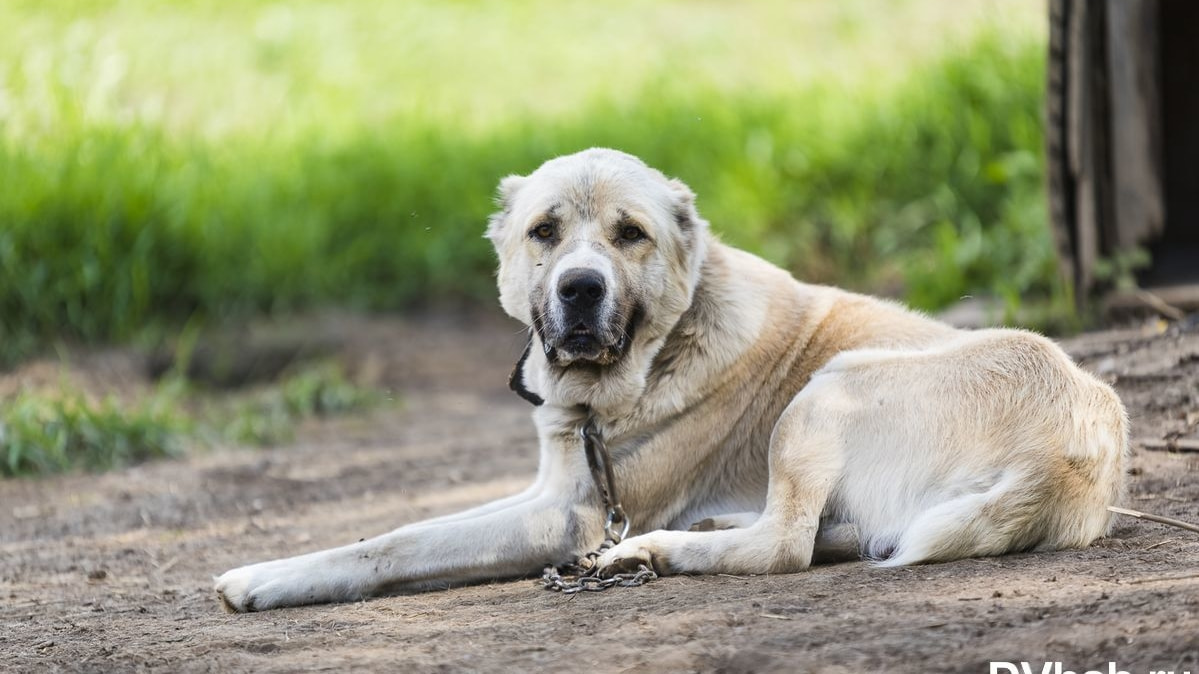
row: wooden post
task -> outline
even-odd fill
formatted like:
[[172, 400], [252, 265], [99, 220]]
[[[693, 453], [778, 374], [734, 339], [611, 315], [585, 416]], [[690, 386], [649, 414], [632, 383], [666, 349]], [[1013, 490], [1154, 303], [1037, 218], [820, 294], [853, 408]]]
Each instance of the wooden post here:
[[1098, 281], [1095, 277], [1097, 263], [1160, 236], [1165, 226], [1165, 200], [1163, 188], [1159, 32], [1160, 0], [1050, 0], [1050, 46], [1047, 79], [1047, 120], [1046, 141], [1051, 217], [1060, 260], [1081, 304]]
[[1110, 73], [1111, 129], [1113, 164], [1112, 171], [1116, 229], [1114, 243], [1123, 250], [1162, 235], [1164, 227], [1164, 199], [1162, 187], [1160, 79], [1158, 60], [1158, 4], [1156, 0], [1107, 0], [1107, 69]]

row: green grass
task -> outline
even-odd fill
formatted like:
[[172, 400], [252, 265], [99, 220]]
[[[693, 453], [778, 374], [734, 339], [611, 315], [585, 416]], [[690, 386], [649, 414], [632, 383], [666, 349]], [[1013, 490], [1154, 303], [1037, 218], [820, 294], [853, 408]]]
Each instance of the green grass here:
[[183, 451], [190, 421], [167, 402], [168, 396], [157, 396], [137, 406], [127, 407], [110, 398], [97, 402], [89, 400], [79, 393], [69, 391], [55, 395], [22, 392], [4, 404], [0, 417], [0, 476], [33, 475], [77, 470], [98, 471], [151, 459], [178, 455]]
[[382, 402], [382, 392], [357, 386], [348, 380], [337, 365], [325, 364], [303, 370], [284, 379], [279, 385], [269, 387], [235, 403], [232, 407], [216, 412], [215, 417], [222, 419], [218, 432], [221, 441], [244, 445], [274, 445], [293, 439], [297, 424], [303, 419], [341, 415], [364, 411]]
[[156, 459], [179, 456], [192, 447], [230, 444], [245, 446], [275, 445], [293, 439], [296, 428], [306, 419], [362, 412], [383, 402], [382, 392], [353, 385], [335, 364], [329, 363], [303, 368], [277, 383], [249, 393], [216, 395], [199, 389], [180, 379], [167, 378], [150, 394], [134, 402], [122, 402], [113, 397], [95, 401], [67, 385], [59, 391], [23, 391], [0, 405], [0, 477], [29, 476], [76, 471], [102, 471]]
[[984, 3], [899, 2], [880, 12], [877, 3], [493, 3], [162, 3], [126, 2], [4, 3], [0, 12], [0, 101], [0, 362], [13, 362], [59, 339], [117, 341], [174, 331], [186, 322], [214, 322], [330, 304], [389, 311], [419, 305], [493, 301], [493, 255], [481, 235], [498, 177], [531, 170], [548, 157], [600, 144], [633, 152], [696, 189], [701, 210], [725, 239], [784, 265], [803, 278], [900, 296], [931, 310], [972, 292], [998, 295], [1013, 307], [1033, 296], [1066, 305], [1054, 269], [1044, 207], [1041, 112], [1045, 48], [1038, 4], [1005, 4], [1005, 20], [987, 14]]

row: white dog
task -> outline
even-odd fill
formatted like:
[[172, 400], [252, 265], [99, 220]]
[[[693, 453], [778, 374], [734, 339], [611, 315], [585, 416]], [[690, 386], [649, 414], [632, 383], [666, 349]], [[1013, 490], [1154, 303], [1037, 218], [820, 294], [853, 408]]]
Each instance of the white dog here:
[[531, 487], [516, 495], [462, 513], [408, 525], [378, 537], [343, 547], [235, 569], [217, 578], [216, 590], [225, 607], [237, 611], [356, 599], [379, 593], [526, 575], [594, 550], [605, 537], [605, 504], [582, 448], [580, 429], [588, 423], [606, 440], [632, 536], [601, 555], [598, 564], [608, 574], [649, 563], [659, 573], [761, 574], [804, 570], [818, 554], [849, 548], [883, 566], [1086, 546], [1108, 529], [1108, 506], [1121, 499], [1128, 443], [1125, 410], [1112, 390], [1080, 369], [1052, 342], [1029, 332], [1009, 330], [960, 331], [884, 300], [799, 282], [763, 260], [719, 243], [697, 212], [691, 190], [625, 153], [595, 149], [549, 161], [528, 177], [506, 177], [488, 233], [499, 255], [499, 295], [505, 311], [531, 327], [531, 347], [515, 375], [517, 388], [540, 405], [533, 413], [540, 441], [540, 469]]

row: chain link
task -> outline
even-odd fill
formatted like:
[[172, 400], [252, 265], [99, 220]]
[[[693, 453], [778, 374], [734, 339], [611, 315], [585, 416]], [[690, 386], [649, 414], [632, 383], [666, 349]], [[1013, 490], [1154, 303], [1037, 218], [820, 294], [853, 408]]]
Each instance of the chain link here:
[[629, 573], [619, 573], [607, 578], [599, 577], [597, 561], [598, 557], [617, 543], [610, 538], [604, 541], [597, 550], [588, 553], [574, 562], [563, 567], [549, 566], [545, 567], [541, 580], [544, 588], [570, 595], [584, 591], [603, 591], [615, 586], [626, 587], [636, 587], [658, 578], [657, 574], [644, 564], [640, 564], [637, 571]]

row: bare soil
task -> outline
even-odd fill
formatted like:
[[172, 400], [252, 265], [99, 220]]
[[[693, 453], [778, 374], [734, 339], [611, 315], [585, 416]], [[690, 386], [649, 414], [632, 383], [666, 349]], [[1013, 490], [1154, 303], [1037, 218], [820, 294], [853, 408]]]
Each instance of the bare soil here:
[[[0, 670], [23, 671], [626, 671], [943, 671], [988, 672], [988, 661], [1030, 661], [1038, 673], [1044, 661], [1062, 661], [1066, 670], [1107, 669], [1110, 661], [1131, 674], [1153, 670], [1199, 671], [1199, 534], [1121, 517], [1111, 537], [1081, 551], [1020, 555], [890, 570], [854, 563], [822, 566], [800, 574], [750, 577], [669, 577], [644, 586], [566, 598], [526, 579], [366, 601], [241, 615], [223, 613], [211, 590], [212, 575], [241, 564], [333, 546], [516, 491], [532, 477], [536, 456], [528, 406], [504, 387], [522, 339], [518, 326], [490, 315], [410, 319], [327, 316], [304, 329], [340, 353], [357, 377], [394, 390], [398, 403], [365, 416], [307, 423], [292, 445], [265, 450], [218, 449], [105, 474], [0, 481]], [[1087, 334], [1065, 343], [1079, 361], [1114, 384], [1130, 409], [1136, 446], [1129, 507], [1199, 522], [1199, 454], [1146, 448], [1144, 441], [1195, 437], [1199, 418], [1199, 321]], [[79, 357], [71, 374], [99, 385], [145, 386], [146, 359], [123, 351]], [[57, 369], [36, 363], [0, 378], [0, 390]]]

